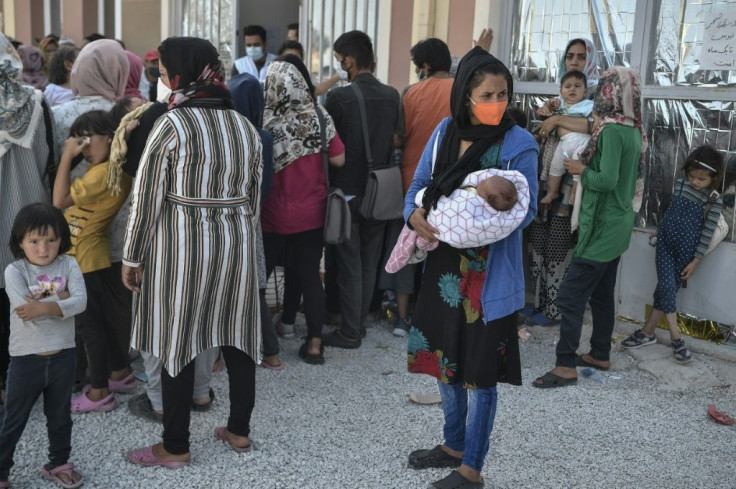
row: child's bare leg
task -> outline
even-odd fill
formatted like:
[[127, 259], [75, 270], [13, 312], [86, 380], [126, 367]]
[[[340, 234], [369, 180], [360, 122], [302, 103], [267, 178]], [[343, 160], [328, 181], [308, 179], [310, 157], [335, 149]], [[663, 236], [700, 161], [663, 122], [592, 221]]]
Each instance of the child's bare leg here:
[[642, 332], [650, 336], [654, 333], [654, 331], [658, 324], [665, 315], [663, 311], [653, 308], [651, 313], [645, 325], [642, 329]]
[[396, 292], [395, 294], [397, 303], [398, 315], [400, 319], [406, 318], [408, 315], [409, 304], [410, 294], [405, 293], [401, 292]]
[[665, 315], [666, 321], [669, 327], [670, 337], [672, 341], [676, 341], [681, 339], [681, 334], [677, 322], [677, 313], [669, 313]]
[[559, 192], [562, 176], [549, 175], [547, 183], [547, 192], [543, 199], [539, 202], [542, 204], [549, 204], [559, 197]]

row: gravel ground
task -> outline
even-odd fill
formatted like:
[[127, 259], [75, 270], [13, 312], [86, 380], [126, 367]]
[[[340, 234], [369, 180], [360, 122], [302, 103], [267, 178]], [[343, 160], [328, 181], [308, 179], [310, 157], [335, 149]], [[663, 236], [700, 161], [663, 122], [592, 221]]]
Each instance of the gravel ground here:
[[[118, 396], [122, 406], [110, 413], [75, 414], [72, 460], [86, 477], [86, 488], [123, 488], [146, 487], [173, 488], [422, 488], [449, 473], [445, 470], [414, 471], [406, 467], [407, 453], [418, 448], [428, 448], [442, 442], [442, 408], [408, 403], [409, 393], [437, 393], [435, 381], [427, 376], [409, 375], [405, 369], [405, 340], [393, 337], [386, 326], [370, 327], [360, 350], [327, 349], [325, 366], [308, 366], [297, 358], [299, 339], [281, 340], [286, 369], [278, 373], [258, 368], [257, 399], [251, 425], [255, 451], [238, 455], [213, 437], [213, 428], [225, 424], [227, 416], [227, 375], [218, 373], [212, 381], [217, 398], [210, 412], [192, 414], [191, 433], [193, 465], [179, 470], [134, 467], [122, 458], [127, 451], [159, 441], [161, 426], [130, 416], [126, 404], [130, 396]], [[522, 345], [524, 386], [500, 386], [497, 416], [484, 472], [486, 487], [517, 488], [661, 488], [734, 488], [736, 459], [736, 427], [719, 426], [707, 418], [704, 407], [712, 401], [722, 410], [736, 415], [736, 391], [730, 386], [673, 390], [637, 368], [633, 357], [617, 350], [612, 357], [614, 368], [604, 384], [581, 377], [577, 386], [547, 390], [533, 388], [529, 382], [552, 366], [557, 329], [532, 328], [532, 337]], [[56, 487], [40, 478], [39, 469], [45, 461], [47, 442], [41, 403], [35, 408], [17, 450], [11, 480], [16, 488]], [[695, 362], [708, 363], [706, 357], [697, 355]]]

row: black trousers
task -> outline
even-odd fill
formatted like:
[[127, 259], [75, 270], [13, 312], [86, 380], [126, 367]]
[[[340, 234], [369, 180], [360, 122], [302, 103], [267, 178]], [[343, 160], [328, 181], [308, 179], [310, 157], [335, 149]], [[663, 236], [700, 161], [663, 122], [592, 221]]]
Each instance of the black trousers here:
[[[290, 274], [289, 279], [294, 279], [298, 282], [297, 286], [304, 298], [304, 311], [307, 323], [307, 339], [320, 338], [325, 314], [325, 298], [323, 286], [319, 274], [319, 269], [323, 246], [323, 227], [318, 229], [287, 235], [272, 233], [263, 233], [264, 245], [266, 260], [267, 276], [272, 273], [277, 263], [285, 263]], [[281, 321], [293, 323], [296, 310], [291, 310], [292, 316], [288, 318], [286, 309]]]
[[[171, 377], [165, 368], [161, 372], [163, 411], [163, 444], [166, 451], [172, 454], [185, 454], [189, 452], [189, 430], [195, 368], [193, 360], [175, 377]], [[255, 403], [255, 362], [243, 351], [231, 346], [223, 346], [221, 349], [227, 369], [229, 381], [230, 413], [227, 424], [228, 431], [239, 436], [248, 437], [250, 432], [250, 419]]]
[[9, 299], [4, 288], [0, 288], [0, 389], [4, 389], [6, 380], [9, 362], [9, 355], [8, 351], [9, 345], [9, 334], [10, 308]]

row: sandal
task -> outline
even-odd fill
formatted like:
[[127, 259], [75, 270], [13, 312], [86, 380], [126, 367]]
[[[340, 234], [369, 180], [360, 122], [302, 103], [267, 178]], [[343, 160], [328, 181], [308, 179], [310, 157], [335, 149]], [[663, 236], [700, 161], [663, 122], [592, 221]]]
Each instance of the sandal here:
[[[66, 489], [70, 489], [78, 487], [82, 485], [84, 481], [84, 477], [80, 474], [74, 471], [74, 463], [67, 463], [50, 470], [49, 470], [46, 465], [42, 466], [41, 471], [42, 477], [46, 480], [52, 481]], [[70, 481], [74, 481], [74, 475], [76, 474], [80, 478], [74, 482], [65, 482], [60, 476], [60, 474], [66, 475]], [[0, 486], [1, 487], [11, 487], [9, 486]]]
[[91, 401], [87, 395], [90, 389], [89, 385], [84, 387], [81, 394], [78, 395], [71, 400], [71, 413], [105, 412], [110, 411], [117, 407], [117, 403], [113, 393], [111, 393], [107, 396], [99, 401]]
[[214, 432], [216, 439], [223, 441], [229, 444], [232, 449], [233, 450], [238, 453], [246, 453], [251, 451], [252, 447], [250, 443], [247, 446], [241, 447], [235, 445], [229, 440], [228, 435], [227, 427], [217, 427]]
[[485, 487], [482, 478], [480, 482], [474, 482], [467, 479], [454, 469], [448, 476], [431, 484], [429, 488], [446, 489], [472, 489]]
[[214, 390], [211, 387], [209, 390], [209, 401], [204, 404], [198, 404], [192, 401], [191, 406], [191, 410], [197, 412], [208, 412], [211, 407], [215, 398]]
[[727, 414], [717, 410], [715, 405], [709, 404], [707, 407], [708, 416], [715, 422], [726, 426], [730, 426], [734, 424], [733, 418]]
[[551, 388], [562, 387], [568, 385], [573, 385], [577, 383], [577, 378], [568, 379], [557, 375], [551, 372], [548, 372], [531, 383], [534, 387], [543, 388]]
[[[276, 365], [273, 364], [267, 361], [265, 356], [262, 360], [260, 365], [264, 368], [274, 371], [280, 371], [284, 369], [286, 365], [280, 360], [278, 361], [281, 362]], [[279, 357], [276, 355], [272, 355], [274, 356], [269, 356], [268, 358]]]
[[[582, 355], [576, 355], [576, 367], [589, 367], [601, 371], [608, 371], [611, 367], [605, 367], [592, 363], [588, 362], [584, 359]], [[587, 355], [593, 358], [590, 354]]]
[[320, 344], [320, 351], [318, 355], [309, 354], [308, 350], [308, 346], [306, 342], [301, 345], [298, 353], [300, 358], [301, 358], [307, 363], [313, 365], [321, 365], [325, 363], [324, 352], [324, 346]]
[[0, 481], [0, 489], [10, 489], [12, 488], [12, 484], [8, 481]]
[[431, 449], [424, 449], [411, 452], [408, 458], [408, 467], [418, 470], [429, 468], [458, 468], [462, 463], [462, 458], [455, 457], [444, 451], [439, 444]]
[[146, 447], [129, 452], [125, 457], [129, 462], [147, 467], [153, 467], [158, 466], [173, 469], [185, 467], [190, 464], [190, 461], [162, 461], [157, 458], [153, 451], [153, 446]]
[[116, 393], [128, 393], [136, 387], [136, 378], [132, 371], [129, 375], [122, 379], [117, 381], [108, 379], [108, 388], [111, 392]]

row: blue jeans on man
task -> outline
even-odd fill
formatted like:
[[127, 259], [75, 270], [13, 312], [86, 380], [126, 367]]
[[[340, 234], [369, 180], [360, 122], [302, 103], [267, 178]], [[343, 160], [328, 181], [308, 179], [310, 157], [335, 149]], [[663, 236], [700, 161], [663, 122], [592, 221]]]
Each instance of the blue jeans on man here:
[[42, 395], [49, 441], [49, 462], [46, 468], [50, 470], [67, 463], [70, 454], [72, 425], [71, 412], [71, 395], [74, 382], [75, 364], [75, 348], [70, 348], [51, 355], [28, 355], [11, 357], [8, 371], [7, 382], [6, 401], [0, 412], [0, 481], [7, 481], [13, 462], [14, 451], [26, 425], [32, 409], [38, 398]]
[[574, 257], [560, 287], [557, 298], [558, 308], [562, 316], [559, 341], [556, 348], [556, 366], [576, 368], [576, 353], [579, 346], [586, 303], [590, 302], [592, 315], [593, 327], [590, 343], [591, 347], [589, 355], [597, 361], [610, 361], [611, 340], [615, 319], [615, 287], [620, 256], [609, 262], [600, 262]]

